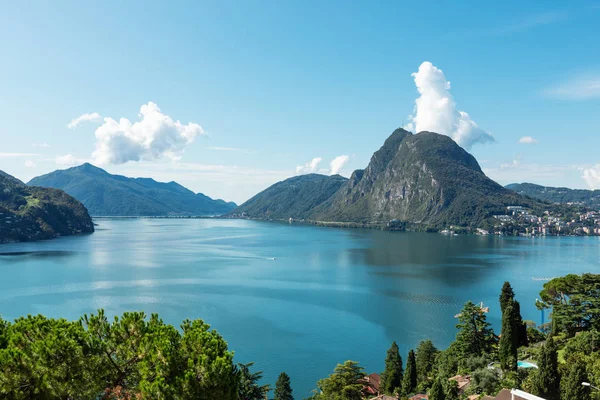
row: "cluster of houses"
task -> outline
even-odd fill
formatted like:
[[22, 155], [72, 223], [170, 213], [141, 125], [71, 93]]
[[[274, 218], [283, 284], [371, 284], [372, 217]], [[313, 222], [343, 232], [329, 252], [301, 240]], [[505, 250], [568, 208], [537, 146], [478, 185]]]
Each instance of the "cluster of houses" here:
[[[498, 235], [507, 234], [506, 229], [516, 229], [520, 235], [527, 236], [568, 235], [600, 235], [600, 211], [587, 211], [582, 213], [577, 217], [569, 219], [563, 216], [554, 215], [549, 211], [545, 211], [542, 216], [531, 214], [529, 210], [521, 206], [508, 206], [506, 209], [507, 213], [493, 216], [499, 223], [493, 233]], [[491, 234], [488, 230], [478, 229], [477, 233], [483, 235]]]
[[[502, 389], [495, 397], [489, 396], [482, 396], [477, 394], [473, 394], [467, 397], [468, 400], [544, 400], [544, 399], [524, 392], [519, 390], [511, 389]], [[365, 379], [365, 390], [373, 396], [368, 398], [368, 400], [398, 400], [398, 397], [396, 397], [380, 393], [381, 377], [376, 373], [368, 375]], [[457, 375], [449, 379], [457, 382], [458, 386], [459, 395], [464, 395], [471, 384], [471, 375]], [[429, 400], [428, 394], [416, 394], [408, 398], [408, 400]]]

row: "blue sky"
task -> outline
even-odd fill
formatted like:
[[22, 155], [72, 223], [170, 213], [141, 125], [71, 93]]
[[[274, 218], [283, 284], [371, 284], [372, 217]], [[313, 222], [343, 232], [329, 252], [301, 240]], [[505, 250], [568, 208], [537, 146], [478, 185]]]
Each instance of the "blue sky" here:
[[[465, 120], [458, 111], [468, 112], [467, 124], [478, 124], [461, 144], [476, 156], [487, 175], [503, 184], [519, 181], [584, 188], [600, 186], [600, 2], [429, 2], [246, 1], [242, 2], [31, 2], [4, 3], [0, 19], [0, 150], [0, 168], [23, 180], [85, 161], [102, 164], [109, 172], [177, 181], [197, 192], [240, 202], [278, 180], [307, 171], [348, 175], [355, 169], [366, 167], [371, 155], [395, 128], [412, 124], [413, 128], [437, 126], [451, 130], [453, 125], [440, 124], [440, 113], [450, 115], [456, 127]], [[71, 121], [86, 113], [91, 120], [68, 126]], [[438, 100], [450, 96], [451, 104], [440, 109]], [[417, 92], [416, 78], [420, 81], [425, 94]], [[127, 118], [131, 124], [119, 124], [119, 118]], [[149, 112], [140, 118], [142, 106]], [[494, 140], [477, 140], [492, 135]], [[422, 99], [417, 111], [415, 99]]]

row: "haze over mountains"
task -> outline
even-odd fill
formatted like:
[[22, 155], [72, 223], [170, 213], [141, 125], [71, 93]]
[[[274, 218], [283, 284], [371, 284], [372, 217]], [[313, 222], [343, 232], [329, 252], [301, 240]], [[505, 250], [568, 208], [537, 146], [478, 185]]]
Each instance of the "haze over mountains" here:
[[[373, 155], [366, 169], [355, 171], [349, 180], [342, 181], [339, 177], [313, 175], [292, 178], [276, 184], [241, 205], [231, 215], [243, 215], [256, 218], [301, 218], [316, 221], [363, 224], [383, 224], [396, 220], [425, 229], [446, 227], [451, 225], [476, 227], [495, 214], [503, 214], [509, 205], [537, 206], [536, 201], [525, 197], [503, 187], [487, 177], [482, 171], [475, 158], [458, 145], [449, 137], [431, 132], [411, 133], [403, 129], [397, 129]], [[311, 189], [312, 196], [305, 196], [309, 201], [318, 196], [322, 201], [312, 203], [297, 194], [303, 190]]]
[[93, 223], [85, 207], [78, 201], [61, 190], [27, 186], [22, 182], [0, 170], [0, 243], [12, 241], [27, 241], [45, 239], [81, 233], [90, 233], [94, 231]]
[[236, 207], [236, 203], [215, 200], [201, 193], [195, 193], [175, 182], [164, 183], [156, 181], [150, 178], [131, 178], [119, 175], [113, 175], [98, 167], [86, 163], [80, 166], [54, 172], [34, 178], [27, 185], [60, 188], [79, 200], [86, 206], [90, 214], [94, 216], [205, 216], [225, 214]]

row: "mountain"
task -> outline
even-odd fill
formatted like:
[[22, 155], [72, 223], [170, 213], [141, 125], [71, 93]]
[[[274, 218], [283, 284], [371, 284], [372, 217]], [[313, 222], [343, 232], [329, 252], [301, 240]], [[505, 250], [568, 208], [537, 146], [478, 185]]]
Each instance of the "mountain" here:
[[582, 204], [589, 207], [598, 208], [600, 207], [600, 190], [571, 189], [563, 187], [547, 187], [530, 183], [513, 183], [505, 187], [516, 192], [519, 194], [528, 196], [537, 199], [554, 203], [573, 203]]
[[[251, 209], [253, 217], [303, 218], [317, 222], [385, 226], [392, 221], [407, 225], [415, 229], [437, 229], [450, 226], [478, 227], [493, 214], [505, 214], [507, 205], [519, 205], [533, 207], [541, 205], [534, 200], [521, 196], [489, 179], [482, 171], [475, 158], [459, 146], [449, 137], [431, 132], [411, 133], [403, 129], [397, 129], [373, 155], [368, 166], [363, 170], [356, 170], [347, 181], [338, 180], [339, 188], [332, 194], [334, 186], [328, 186], [326, 191], [321, 191], [322, 186], [308, 183], [312, 176], [292, 178], [274, 185], [252, 199], [246, 205], [256, 198], [260, 206]], [[305, 200], [313, 196], [318, 197], [319, 201], [311, 204]], [[304, 185], [296, 184], [308, 180]], [[304, 193], [305, 188], [312, 193]], [[241, 211], [241, 206], [234, 213]]]
[[287, 219], [291, 217], [301, 219], [308, 217], [313, 210], [332, 196], [348, 180], [339, 175], [328, 176], [317, 174], [308, 174], [290, 178], [275, 184], [251, 198], [233, 211], [229, 216], [242, 216], [252, 218], [279, 219]]
[[229, 203], [222, 200], [214, 200], [200, 193], [195, 193], [175, 182], [164, 183], [148, 178], [132, 178], [111, 174], [102, 169], [88, 163], [64, 170], [60, 170], [32, 179], [27, 185], [50, 187], [62, 189], [82, 202], [88, 209], [91, 215], [98, 216], [186, 216], [217, 215], [224, 214], [236, 207], [235, 203]]
[[0, 170], [0, 242], [27, 241], [45, 239], [81, 233], [90, 233], [94, 231], [93, 223], [85, 207], [78, 201], [61, 190], [27, 186], [22, 182]]

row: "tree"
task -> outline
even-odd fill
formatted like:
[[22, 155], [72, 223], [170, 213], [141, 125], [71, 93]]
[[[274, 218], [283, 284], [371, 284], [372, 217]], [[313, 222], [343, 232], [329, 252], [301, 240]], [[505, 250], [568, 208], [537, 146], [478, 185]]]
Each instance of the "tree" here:
[[443, 386], [441, 381], [440, 377], [436, 378], [429, 392], [428, 396], [429, 400], [445, 400], [445, 395]]
[[406, 396], [414, 392], [417, 386], [417, 374], [415, 354], [412, 348], [409, 352], [407, 360], [405, 373], [403, 378], [402, 391]]
[[436, 358], [439, 352], [437, 348], [433, 344], [431, 340], [426, 340], [420, 342], [417, 348], [416, 353], [416, 358], [417, 380], [420, 385], [428, 382], [430, 376], [433, 370], [435, 363]]
[[513, 303], [515, 294], [509, 282], [505, 281], [501, 290], [501, 293], [499, 299], [501, 312], [504, 313], [505, 309], [510, 305]]
[[499, 355], [501, 366], [504, 371], [516, 371], [517, 367], [519, 332], [520, 321], [518, 321], [519, 316], [516, 315], [516, 310], [515, 305], [511, 304], [505, 307], [502, 316], [502, 326], [501, 337], [499, 343]]
[[359, 366], [357, 362], [348, 360], [343, 364], [338, 364], [331, 375], [327, 378], [318, 381], [317, 385], [318, 393], [312, 399], [325, 400], [361, 400], [366, 395], [365, 390], [365, 377], [364, 368]]
[[559, 400], [559, 387], [560, 379], [558, 369], [557, 347], [551, 335], [542, 348], [540, 356], [538, 360], [538, 370], [536, 376], [534, 377], [533, 388], [535, 394], [548, 400]]
[[270, 385], [259, 385], [259, 382], [262, 378], [262, 371], [252, 373], [250, 369], [255, 363], [251, 362], [246, 364], [239, 364], [240, 376], [240, 382], [238, 388], [238, 395], [239, 400], [264, 400], [267, 394], [270, 390]]
[[444, 399], [447, 400], [459, 400], [459, 393], [458, 382], [454, 380], [448, 380], [444, 386]]
[[463, 358], [470, 356], [479, 356], [483, 354], [491, 352], [496, 339], [490, 324], [487, 322], [485, 314], [481, 308], [469, 301], [464, 306], [458, 317], [459, 322], [456, 326], [459, 330], [456, 336], [456, 344]]
[[282, 372], [277, 379], [274, 394], [274, 400], [294, 400], [292, 393], [293, 392], [291, 386], [290, 377], [284, 372]]
[[499, 388], [500, 384], [500, 378], [496, 370], [492, 370], [487, 368], [482, 368], [477, 370], [472, 373], [472, 381], [473, 389], [478, 393], [483, 393], [493, 395], [495, 395]]
[[522, 318], [520, 307], [520, 303], [515, 300], [513, 302], [515, 323], [517, 328], [517, 348], [522, 346], [526, 347], [529, 345], [529, 341], [527, 331], [527, 325]]
[[403, 372], [402, 359], [399, 353], [399, 349], [395, 341], [394, 341], [389, 349], [388, 349], [385, 362], [385, 370], [381, 376], [381, 389], [383, 393], [391, 395], [398, 389], [401, 389], [402, 385]]
[[562, 378], [560, 386], [561, 393], [560, 398], [562, 400], [571, 400], [575, 399], [580, 400], [591, 400], [589, 388], [582, 386], [581, 382], [587, 382], [588, 378], [585, 367], [585, 364], [579, 360], [575, 359], [576, 360], [569, 360], [567, 373]]

